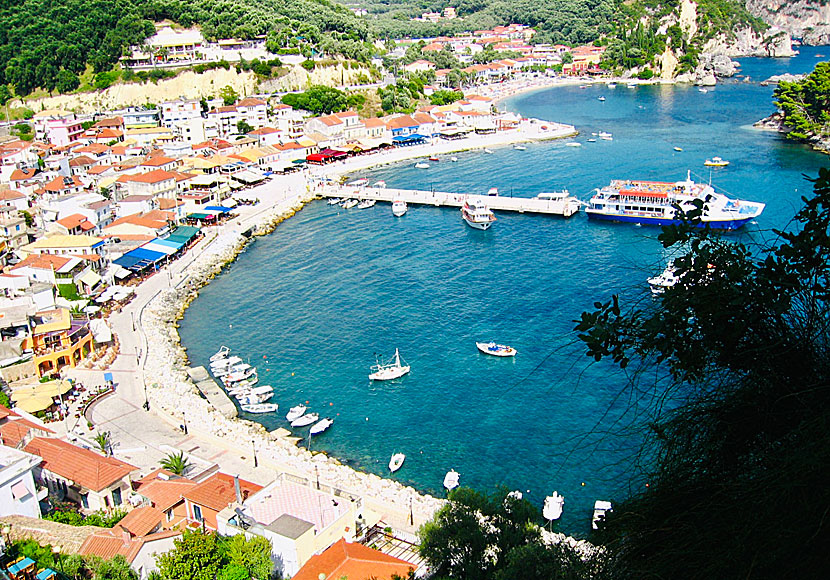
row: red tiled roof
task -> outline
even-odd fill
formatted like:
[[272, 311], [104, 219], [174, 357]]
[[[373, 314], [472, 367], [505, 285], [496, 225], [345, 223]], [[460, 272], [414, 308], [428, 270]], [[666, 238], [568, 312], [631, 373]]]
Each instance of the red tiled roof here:
[[158, 183], [163, 181], [172, 179], [175, 180], [175, 176], [171, 172], [160, 169], [157, 169], [141, 174], [126, 175], [119, 178], [118, 181], [128, 181], [144, 183]]
[[51, 254], [31, 254], [13, 266], [10, 270], [14, 270], [25, 267], [29, 267], [37, 269], [48, 270], [57, 270], [69, 262], [69, 258]]
[[[184, 494], [185, 498], [193, 503], [209, 508], [218, 512], [226, 507], [236, 499], [234, 480], [233, 476], [222, 473], [216, 473]], [[239, 483], [243, 498], [262, 489], [260, 485], [240, 479]]]
[[87, 537], [77, 552], [82, 555], [92, 555], [99, 556], [104, 559], [110, 559], [117, 555], [122, 555], [130, 564], [134, 560], [145, 543], [181, 535], [181, 530], [171, 530], [159, 532], [142, 537], [130, 538], [128, 533], [120, 530], [104, 530], [94, 533]]
[[[167, 510], [184, 500], [184, 494], [196, 487], [197, 483], [187, 478], [176, 476], [170, 472], [159, 468], [137, 481], [137, 492], [150, 500], [155, 508], [162, 511]], [[160, 474], [169, 479], [159, 479]]]
[[12, 181], [30, 179], [37, 173], [37, 169], [33, 168], [27, 169], [15, 169], [10, 176], [10, 180]]
[[48, 182], [43, 186], [43, 190], [50, 192], [60, 192], [73, 187], [83, 187], [84, 185], [82, 181], [76, 176], [72, 176], [68, 184], [63, 176], [57, 176]]
[[10, 447], [15, 447], [28, 435], [30, 431], [35, 430], [38, 435], [43, 434], [51, 434], [53, 432], [45, 427], [32, 422], [18, 415], [13, 411], [1, 405], [0, 406], [0, 420], [4, 420], [0, 424], [0, 438], [3, 444]]
[[347, 578], [355, 580], [365, 580], [371, 578], [378, 580], [390, 579], [394, 575], [404, 578], [408, 577], [410, 569], [415, 568], [412, 564], [363, 545], [356, 543], [348, 543], [342, 538], [319, 555], [312, 556], [300, 570], [293, 576], [291, 580], [317, 580], [321, 577], [332, 578]]
[[148, 167], [160, 167], [167, 164], [171, 163], [175, 163], [175, 159], [174, 159], [160, 155], [156, 155], [158, 156], [151, 157], [144, 161], [141, 165]]
[[256, 136], [272, 134], [281, 132], [277, 129], [272, 127], [263, 127], [247, 133], [250, 137], [252, 135]]
[[13, 190], [5, 190], [0, 192], [0, 201], [9, 201], [19, 199], [24, 199], [27, 197], [23, 193]]
[[250, 107], [262, 105], [266, 105], [266, 102], [260, 99], [249, 97], [243, 99], [237, 103], [237, 106]]
[[117, 116], [115, 117], [102, 119], [98, 121], [93, 126], [97, 128], [120, 127], [124, 124], [123, 117]]
[[391, 129], [404, 128], [416, 126], [420, 124], [414, 119], [408, 115], [401, 115], [401, 116], [390, 119], [386, 121], [387, 126]]
[[[88, 222], [87, 217], [81, 214], [73, 214], [57, 221], [57, 223], [65, 227], [69, 230], [71, 230], [83, 224], [83, 222]], [[90, 224], [90, 228], [95, 227]]]
[[98, 492], [127, 476], [139, 468], [112, 457], [104, 457], [90, 450], [80, 448], [62, 440], [37, 437], [26, 445], [24, 451], [38, 455], [43, 459], [42, 467], [62, 477], [91, 490]]
[[146, 506], [141, 506], [130, 511], [113, 529], [115, 532], [119, 528], [126, 530], [133, 536], [145, 536], [154, 530], [160, 527], [165, 518], [164, 514], [161, 510], [154, 507]]

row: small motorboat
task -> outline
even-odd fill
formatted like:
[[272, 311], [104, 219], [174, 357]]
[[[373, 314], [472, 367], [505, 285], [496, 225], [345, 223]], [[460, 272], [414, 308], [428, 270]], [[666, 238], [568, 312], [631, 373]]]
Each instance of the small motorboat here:
[[393, 473], [400, 469], [405, 459], [405, 455], [402, 453], [396, 453], [392, 455], [392, 456], [389, 462], [389, 470]]
[[256, 414], [272, 413], [278, 411], [278, 404], [274, 403], [258, 403], [254, 404], [245, 404], [241, 405], [241, 409], [247, 413]]
[[376, 200], [370, 199], [365, 199], [358, 203], [357, 208], [358, 209], [365, 209], [373, 207], [376, 203]]
[[299, 405], [291, 408], [290, 409], [286, 416], [286, 420], [290, 422], [295, 420], [304, 415], [307, 409], [306, 405]]
[[514, 148], [515, 150], [524, 151], [528, 148], [527, 147], [523, 145], [515, 145]]
[[617, 85], [615, 84], [617, 83], [609, 82], [611, 83], [607, 83], [607, 87], [610, 89], [615, 89]]
[[476, 342], [476, 346], [482, 353], [494, 356], [503, 357], [512, 357], [516, 355], [517, 351], [512, 347], [492, 342]]
[[588, 137], [587, 142], [597, 142], [597, 139], [595, 138], [589, 138]]
[[355, 180], [347, 184], [347, 186], [352, 187], [359, 187], [367, 185], [369, 181], [367, 178], [361, 178], [356, 180]]
[[730, 162], [719, 157], [715, 156], [715, 157], [706, 160], [704, 163], [705, 166], [716, 167], [724, 167], [729, 166]]
[[292, 427], [302, 427], [310, 425], [318, 421], [319, 417], [318, 413], [308, 413], [297, 418], [290, 423]]
[[349, 199], [341, 206], [345, 209], [349, 209], [358, 205], [359, 201], [356, 199]]
[[451, 469], [445, 476], [443, 483], [443, 486], [449, 491], [450, 491], [458, 487], [460, 483], [460, 474], [453, 469]]
[[215, 354], [210, 357], [209, 361], [212, 363], [217, 362], [221, 360], [225, 360], [228, 356], [230, 351], [228, 347], [223, 345]]
[[605, 140], [612, 140], [613, 138], [611, 133], [600, 131], [598, 134], [599, 138]]
[[450, 159], [451, 162], [457, 162], [458, 160], [458, 158], [454, 156], [453, 155]]
[[379, 180], [381, 181], [377, 181], [373, 186], [375, 188], [380, 188], [382, 189], [387, 187], [387, 185], [385, 181], [383, 180]]
[[667, 289], [672, 287], [677, 284], [679, 278], [675, 273], [675, 269], [673, 263], [670, 262], [661, 274], [657, 276], [649, 278], [647, 281], [651, 289], [652, 294], [657, 295], [665, 293]]
[[315, 435], [323, 432], [329, 428], [333, 424], [334, 420], [332, 418], [326, 417], [313, 425], [310, 430], [310, 435]]
[[570, 142], [566, 143], [566, 146], [571, 147], [581, 147], [582, 145], [581, 143], [577, 142]]
[[424, 162], [420, 162], [415, 164], [415, 168], [422, 169], [429, 169], [429, 164]]
[[261, 386], [250, 389], [247, 393], [238, 395], [236, 397], [240, 404], [252, 404], [263, 403], [273, 397], [274, 392], [273, 387], [266, 385]]
[[489, 189], [487, 193], [488, 196], [497, 196], [499, 195], [499, 191], [498, 188], [494, 187], [493, 187]]
[[592, 529], [597, 530], [599, 521], [605, 518], [606, 514], [612, 510], [612, 504], [608, 501], [598, 500], [595, 502], [594, 509], [592, 519]]
[[399, 378], [410, 372], [410, 365], [401, 365], [401, 358], [397, 347], [395, 353], [393, 360], [386, 363], [382, 363], [378, 360], [376, 365], [372, 366], [373, 373], [369, 374], [369, 379], [375, 381], [391, 380]]
[[682, 152], [683, 150], [682, 148], [678, 147], [674, 147], [674, 151], [678, 152]]
[[552, 495], [545, 498], [543, 509], [543, 514], [544, 518], [551, 522], [560, 518], [562, 514], [565, 500], [563, 496], [559, 495], [555, 490]]
[[440, 161], [440, 158], [436, 155], [435, 155], [428, 157], [429, 161], [438, 162]]
[[237, 365], [243, 362], [241, 358], [237, 356], [234, 356], [226, 358], [221, 358], [211, 362], [210, 363], [211, 370], [223, 369], [233, 367], [231, 366]]
[[330, 198], [327, 203], [329, 205], [337, 205], [341, 203], [343, 201], [342, 198], [336, 197], [332, 198]]
[[487, 154], [491, 154], [494, 152], [491, 149], [487, 148], [486, 148], [482, 151]]
[[603, 102], [607, 99], [603, 96], [599, 96], [598, 99], [598, 101]]
[[637, 87], [637, 85], [633, 83], [630, 83], [626, 85], [628, 89], [636, 89]]
[[394, 216], [399, 217], [403, 216], [407, 213], [408, 207], [406, 202], [398, 199], [393, 201], [392, 206], [392, 212]]
[[710, 91], [706, 88], [700, 88], [698, 89], [700, 93], [704, 93], [704, 94], [709, 92]]

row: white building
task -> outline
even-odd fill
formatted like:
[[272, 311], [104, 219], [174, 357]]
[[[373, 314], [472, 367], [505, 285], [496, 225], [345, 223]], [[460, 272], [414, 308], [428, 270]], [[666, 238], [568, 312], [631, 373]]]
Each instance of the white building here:
[[[0, 515], [21, 515], [36, 518], [41, 516], [39, 504], [38, 491], [35, 486], [33, 471], [42, 462], [40, 457], [10, 447], [0, 446]], [[47, 491], [44, 487], [43, 496], [45, 497]]]

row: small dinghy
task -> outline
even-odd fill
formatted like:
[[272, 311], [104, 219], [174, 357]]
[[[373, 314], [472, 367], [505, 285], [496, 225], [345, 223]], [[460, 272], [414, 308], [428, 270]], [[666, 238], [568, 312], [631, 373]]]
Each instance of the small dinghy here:
[[429, 169], [429, 167], [430, 167], [428, 163], [420, 162], [415, 164], [415, 168], [420, 169]]
[[451, 469], [445, 476], [443, 483], [443, 486], [449, 491], [450, 491], [458, 487], [460, 483], [460, 474], [453, 469]]
[[451, 162], [457, 162], [458, 160], [459, 159], [455, 156], [452, 156], [450, 159]]
[[318, 413], [308, 413], [290, 422], [292, 427], [302, 427], [310, 425], [318, 421], [319, 417]]
[[299, 405], [291, 408], [290, 409], [286, 416], [286, 420], [290, 422], [295, 420], [304, 415], [307, 409], [306, 405]]
[[494, 356], [503, 357], [511, 357], [516, 355], [517, 350], [509, 346], [498, 344], [494, 342], [476, 342], [476, 346], [482, 353]]
[[563, 496], [559, 495], [555, 490], [552, 495], [545, 498], [543, 509], [543, 514], [544, 518], [551, 522], [560, 518], [562, 514], [565, 500]]
[[357, 208], [358, 209], [365, 209], [373, 207], [376, 203], [376, 200], [371, 199], [367, 199], [358, 203]]
[[516, 150], [523, 151], [527, 150], [527, 147], [523, 145], [515, 145], [514, 148]]
[[245, 404], [241, 405], [241, 409], [245, 412], [255, 414], [272, 413], [278, 411], [278, 404], [274, 403], [258, 403], [254, 404]]
[[326, 430], [332, 425], [334, 421], [332, 418], [326, 417], [313, 425], [310, 430], [310, 435], [314, 435], [322, 433]]
[[342, 206], [345, 209], [349, 209], [358, 205], [359, 201], [356, 199], [350, 199], [345, 202]]
[[217, 352], [213, 355], [209, 359], [211, 363], [226, 359], [230, 351], [228, 347], [223, 345]]
[[343, 200], [340, 198], [336, 197], [328, 200], [327, 204], [330, 205], [336, 205], [340, 204]]
[[400, 469], [405, 459], [405, 455], [402, 453], [396, 453], [392, 455], [389, 464], [389, 470], [393, 473]]

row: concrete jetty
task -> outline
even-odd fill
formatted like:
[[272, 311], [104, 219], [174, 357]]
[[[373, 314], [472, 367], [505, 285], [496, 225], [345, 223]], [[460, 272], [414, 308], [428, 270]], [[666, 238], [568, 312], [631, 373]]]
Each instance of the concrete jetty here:
[[191, 379], [199, 390], [213, 407], [217, 409], [224, 416], [230, 418], [236, 417], [238, 413], [237, 408], [225, 392], [209, 375], [204, 366], [187, 368], [187, 372]]
[[422, 190], [398, 189], [342, 185], [328, 185], [318, 191], [323, 198], [348, 198], [362, 200], [366, 199], [387, 202], [401, 200], [409, 204], [457, 207], [461, 207], [467, 200], [484, 202], [491, 210], [524, 213], [536, 213], [569, 217], [578, 212], [583, 202], [565, 192], [539, 194], [543, 197], [510, 197], [499, 195], [483, 195]]

